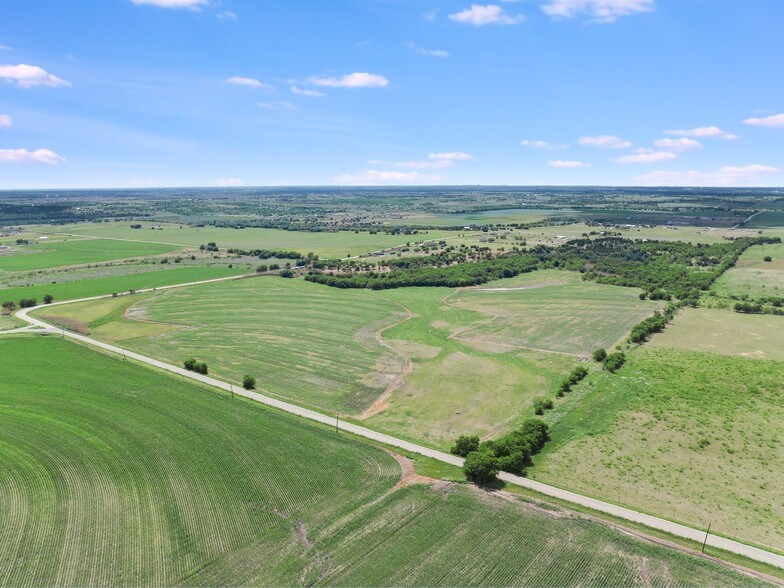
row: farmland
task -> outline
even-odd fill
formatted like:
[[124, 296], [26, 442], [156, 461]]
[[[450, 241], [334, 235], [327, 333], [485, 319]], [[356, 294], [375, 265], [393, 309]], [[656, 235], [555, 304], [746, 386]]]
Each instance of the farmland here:
[[713, 531], [783, 551], [784, 547], [784, 512], [779, 490], [784, 482], [779, 464], [784, 458], [782, 440], [784, 363], [662, 348], [641, 348], [629, 354], [627, 365], [615, 375], [603, 372], [591, 377], [582, 397], [568, 397], [560, 419], [553, 423], [552, 440], [531, 472], [534, 477], [649, 512], [655, 512], [700, 528], [712, 523]]
[[407, 243], [453, 235], [448, 231], [422, 231], [415, 235], [378, 233], [374, 234], [364, 231], [317, 232], [289, 231], [275, 229], [253, 228], [238, 229], [213, 227], [196, 227], [157, 223], [144, 225], [144, 229], [131, 229], [127, 223], [103, 223], [94, 225], [90, 224], [68, 225], [60, 227], [37, 227], [50, 232], [119, 239], [125, 239], [175, 244], [181, 247], [196, 246], [214, 241], [222, 248], [266, 249], [275, 250], [294, 250], [304, 254], [312, 252], [319, 256], [340, 258], [391, 247]]
[[[777, 296], [784, 297], [784, 243], [750, 247], [741, 257], [736, 265], [719, 278], [711, 290], [720, 296], [748, 296], [754, 298], [762, 296]], [[772, 261], [764, 261], [765, 257], [771, 257]]]
[[16, 253], [0, 256], [0, 270], [10, 272], [34, 270], [99, 262], [113, 260], [163, 254], [181, 248], [177, 246], [155, 243], [129, 242], [104, 239], [70, 239], [50, 242], [37, 242], [26, 245], [15, 246]]
[[[400, 465], [387, 453], [334, 432], [226, 395], [52, 338], [14, 337], [0, 340], [0, 353], [10, 360], [0, 375], [0, 482], [11, 491], [0, 494], [0, 585], [31, 586], [55, 583], [59, 585], [537, 585], [627, 586], [640, 584], [671, 585], [756, 586], [766, 583], [709, 561], [644, 541], [560, 509], [530, 504], [447, 483], [392, 490], [400, 475]], [[59, 380], [56, 392], [50, 385], [54, 372]]]
[[449, 303], [487, 314], [488, 319], [460, 331], [455, 336], [462, 340], [492, 346], [543, 350], [586, 356], [599, 347], [609, 348], [624, 338], [635, 324], [661, 307], [659, 303], [639, 300], [638, 292], [633, 289], [582, 282], [579, 273], [549, 271], [526, 274], [510, 280], [503, 280], [478, 288], [461, 290], [448, 298]]

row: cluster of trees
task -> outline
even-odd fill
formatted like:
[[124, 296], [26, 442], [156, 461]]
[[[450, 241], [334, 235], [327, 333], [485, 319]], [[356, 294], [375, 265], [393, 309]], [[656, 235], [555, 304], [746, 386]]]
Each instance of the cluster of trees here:
[[532, 464], [532, 457], [540, 451], [549, 439], [549, 428], [541, 419], [527, 419], [519, 428], [496, 440], [480, 441], [478, 436], [460, 436], [451, 449], [451, 453], [465, 458], [463, 470], [468, 479], [479, 484], [487, 484], [496, 481], [498, 472], [503, 471], [518, 475], [525, 475], [526, 468]]
[[31, 308], [36, 306], [38, 302], [36, 298], [24, 298], [19, 300], [19, 307], [22, 308]]
[[131, 224], [130, 227], [132, 229], [142, 229], [142, 225], [140, 224]]
[[576, 366], [561, 384], [557, 393], [557, 397], [563, 397], [565, 393], [570, 392], [573, 386], [574, 386], [584, 379], [588, 375], [589, 371], [585, 366]]
[[210, 242], [205, 245], [204, 244], [200, 245], [199, 249], [202, 251], [206, 251], [215, 252], [219, 251], [219, 249], [216, 243], [217, 242]]
[[184, 366], [186, 370], [191, 371], [205, 375], [208, 374], [208, 365], [204, 362], [200, 362], [193, 358], [190, 358], [184, 362]]
[[617, 352], [607, 355], [603, 361], [603, 365], [604, 369], [612, 373], [616, 372], [619, 369], [625, 364], [626, 358], [625, 354], [622, 352]]
[[735, 312], [750, 314], [761, 314], [763, 311], [763, 305], [758, 302], [751, 302], [745, 301], [743, 302], [739, 302], [734, 304], [733, 308]]
[[16, 308], [16, 303], [12, 301], [6, 301], [2, 303], [2, 308], [4, 313], [9, 314], [15, 310]]
[[226, 251], [230, 254], [233, 254], [245, 256], [257, 257], [261, 259], [268, 259], [272, 258], [283, 259], [291, 259], [296, 260], [305, 259], [309, 262], [316, 260], [318, 260], [318, 256], [311, 252], [305, 255], [295, 251], [268, 249], [258, 249], [246, 250], [235, 248], [231, 248]]

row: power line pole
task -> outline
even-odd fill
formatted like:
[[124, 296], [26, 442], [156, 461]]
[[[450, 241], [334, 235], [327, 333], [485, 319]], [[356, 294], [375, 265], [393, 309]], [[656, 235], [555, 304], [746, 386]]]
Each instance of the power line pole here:
[[707, 529], [704, 541], [702, 547], [702, 552], [705, 553], [705, 549], [709, 534], [711, 526], [712, 523], [709, 523], [709, 525]]
[[337, 434], [339, 431], [339, 415], [336, 411], [336, 417], [335, 430]]

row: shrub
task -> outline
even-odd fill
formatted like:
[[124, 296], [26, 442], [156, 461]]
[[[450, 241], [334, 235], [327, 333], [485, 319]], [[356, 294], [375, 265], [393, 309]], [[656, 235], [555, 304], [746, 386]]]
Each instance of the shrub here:
[[285, 278], [292, 278], [296, 275], [295, 274], [292, 270], [288, 269], [285, 269], [280, 271], [279, 276]]
[[624, 365], [625, 361], [625, 354], [622, 352], [616, 352], [607, 356], [604, 362], [604, 369], [612, 373], [613, 373], [619, 369]]
[[765, 262], [772, 262], [772, 256], [765, 256], [764, 259]]
[[593, 358], [595, 362], [602, 362], [606, 359], [607, 355], [606, 349], [600, 348], [596, 349], [593, 353]]
[[269, 268], [268, 267], [266, 264], [262, 264], [258, 266], [256, 270], [257, 273], [262, 273], [268, 271]]
[[475, 451], [469, 454], [466, 458], [463, 467], [463, 471], [467, 479], [478, 484], [487, 484], [495, 481], [499, 470], [499, 463], [492, 451], [487, 449], [480, 451]]
[[256, 378], [250, 375], [245, 375], [243, 379], [243, 388], [247, 390], [252, 390], [256, 388]]
[[2, 308], [8, 311], [14, 311], [16, 307], [16, 303], [12, 301], [6, 301], [2, 303]]
[[22, 308], [28, 308], [35, 307], [37, 304], [37, 299], [35, 298], [24, 298], [19, 301], [19, 307]]
[[43, 300], [44, 304], [51, 304], [54, 300], [53, 296], [49, 294], [45, 294], [47, 295], [44, 295]]
[[476, 451], [479, 447], [480, 441], [478, 436], [473, 436], [461, 435], [455, 442], [450, 451], [452, 454], [465, 457], [470, 453]]
[[546, 410], [552, 409], [554, 404], [552, 400], [545, 397], [541, 397], [534, 400], [533, 405], [535, 414], [539, 415], [543, 415]]
[[194, 366], [194, 371], [201, 374], [205, 375], [208, 374], [208, 367], [206, 363], [204, 362], [197, 362]]
[[195, 359], [191, 358], [186, 360], [185, 359], [184, 365], [185, 369], [190, 371], [194, 371], [196, 366], [197, 362]]

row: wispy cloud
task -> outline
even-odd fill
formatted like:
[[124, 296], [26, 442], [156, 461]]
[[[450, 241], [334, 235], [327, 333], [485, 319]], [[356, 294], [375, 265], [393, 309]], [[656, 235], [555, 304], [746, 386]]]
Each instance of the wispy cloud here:
[[254, 78], [239, 76], [233, 76], [226, 79], [225, 81], [230, 84], [237, 85], [254, 88], [258, 88], [262, 89], [269, 90], [273, 89], [273, 87], [260, 81], [260, 80]]
[[547, 162], [550, 167], [557, 168], [582, 168], [590, 166], [591, 164], [580, 161], [570, 160], [551, 160]]
[[0, 45], [0, 51], [10, 51], [12, 48], [10, 46], [4, 45]]
[[230, 11], [225, 11], [217, 14], [216, 16], [219, 20], [228, 21], [236, 21], [238, 17], [237, 16], [234, 12]]
[[599, 135], [597, 136], [583, 136], [578, 138], [578, 143], [583, 146], [589, 146], [604, 149], [621, 149], [631, 147], [634, 143], [624, 140], [612, 135]]
[[53, 87], [64, 86], [70, 86], [70, 83], [60, 78], [49, 73], [40, 67], [23, 64], [17, 65], [6, 65], [0, 66], [0, 78], [1, 78], [22, 88], [28, 88], [41, 85]]
[[521, 143], [522, 146], [529, 147], [536, 149], [545, 150], [560, 150], [565, 149], [570, 146], [566, 144], [557, 145], [546, 141], [540, 140], [523, 140]]
[[683, 172], [677, 171], [658, 171], [639, 176], [635, 180], [641, 184], [650, 185], [679, 186], [727, 186], [757, 182], [762, 175], [781, 173], [781, 169], [766, 165], [754, 164], [743, 166], [726, 166], [716, 171], [705, 172], [693, 170]]
[[636, 154], [623, 156], [615, 159], [612, 161], [623, 164], [650, 164], [665, 161], [677, 159], [677, 155], [671, 152], [665, 151], [658, 151], [647, 149], [638, 149]]
[[373, 74], [364, 72], [357, 72], [338, 77], [313, 77], [309, 78], [309, 82], [314, 85], [326, 87], [341, 88], [379, 88], [386, 87], [389, 83], [388, 79], [382, 75]]
[[7, 114], [0, 114], [0, 128], [10, 128], [13, 124], [13, 120], [11, 116]]
[[429, 49], [421, 47], [412, 42], [406, 42], [405, 46], [409, 49], [420, 55], [431, 57], [445, 58], [449, 57], [449, 53], [447, 51], [438, 49]]
[[292, 94], [303, 96], [319, 98], [326, 96], [326, 94], [320, 91], [313, 89], [304, 89], [299, 87], [293, 84], [290, 89]]
[[665, 131], [665, 134], [682, 137], [703, 138], [715, 138], [729, 140], [734, 140], [738, 138], [738, 136], [724, 131], [718, 127], [714, 126], [708, 126], [689, 129], [681, 129]]
[[784, 128], [784, 113], [783, 113], [761, 118], [751, 118], [744, 120], [744, 124], [755, 126], [760, 126], [772, 128]]
[[300, 110], [297, 106], [290, 102], [286, 101], [280, 101], [276, 102], [258, 102], [257, 105], [260, 108], [267, 110], [283, 110], [293, 112], [297, 112]]
[[216, 186], [226, 187], [241, 186], [245, 184], [244, 180], [237, 178], [217, 178], [219, 179], [213, 180], [212, 184]]
[[500, 6], [496, 4], [481, 5], [473, 4], [470, 8], [448, 15], [450, 19], [456, 22], [477, 26], [496, 25], [513, 25], [523, 22], [524, 18], [523, 14], [510, 15]]
[[48, 149], [43, 148], [32, 151], [21, 148], [19, 149], [0, 149], [0, 163], [19, 163], [26, 164], [35, 163], [39, 164], [56, 165], [66, 160], [54, 152]]
[[621, 17], [643, 12], [652, 12], [656, 6], [655, 0], [549, 0], [540, 7], [545, 13], [554, 18], [573, 18], [582, 14], [589, 16], [591, 22], [604, 23], [610, 23]]
[[371, 165], [381, 165], [409, 169], [441, 169], [450, 168], [454, 166], [456, 162], [470, 160], [474, 158], [471, 154], [463, 152], [455, 151], [456, 152], [430, 153], [426, 160], [393, 161], [373, 160], [367, 161]]
[[208, 0], [131, 0], [132, 3], [136, 5], [148, 5], [171, 9], [184, 9], [196, 11], [209, 4]]
[[690, 138], [684, 137], [677, 139], [665, 138], [654, 141], [654, 146], [671, 151], [683, 151], [702, 148], [702, 144], [700, 142]]
[[430, 183], [442, 181], [445, 177], [438, 175], [427, 175], [416, 172], [387, 171], [370, 169], [362, 172], [348, 174], [344, 174], [334, 177], [334, 181], [340, 184], [367, 185], [403, 183], [407, 184], [414, 183]]

